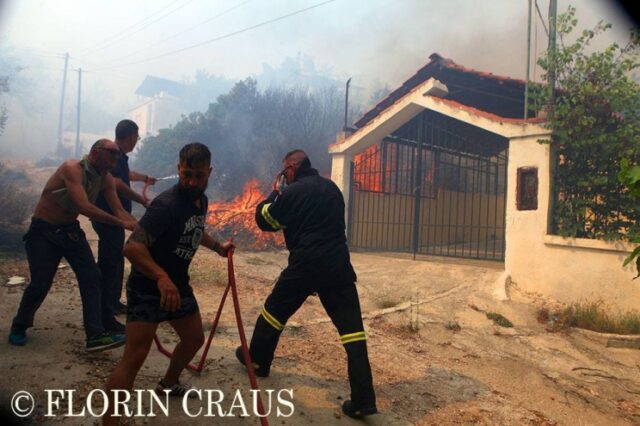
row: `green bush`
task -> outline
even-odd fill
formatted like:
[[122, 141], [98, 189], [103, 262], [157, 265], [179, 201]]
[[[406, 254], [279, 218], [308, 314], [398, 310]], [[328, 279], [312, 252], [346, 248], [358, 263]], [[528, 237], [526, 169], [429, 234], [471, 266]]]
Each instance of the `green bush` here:
[[637, 165], [640, 161], [640, 85], [629, 77], [640, 65], [638, 53], [639, 43], [638, 33], [632, 32], [628, 45], [620, 46], [614, 43], [601, 51], [593, 51], [590, 42], [609, 29], [611, 25], [600, 22], [593, 30], [584, 30], [572, 44], [569, 39], [577, 24], [574, 7], [558, 18], [558, 35], [561, 41], [557, 50], [548, 50], [538, 63], [548, 73], [556, 73], [557, 92], [548, 86], [540, 88], [537, 97], [538, 106], [548, 111], [546, 126], [552, 131], [552, 139], [541, 142], [550, 143], [555, 162], [553, 206], [553, 232], [563, 236], [612, 240], [628, 240], [640, 235], [640, 205], [618, 178], [618, 174], [625, 158]]

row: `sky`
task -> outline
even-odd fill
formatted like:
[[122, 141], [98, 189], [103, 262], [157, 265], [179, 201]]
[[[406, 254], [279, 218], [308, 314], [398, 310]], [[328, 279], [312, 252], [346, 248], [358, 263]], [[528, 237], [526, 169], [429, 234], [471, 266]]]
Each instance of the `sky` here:
[[[179, 81], [193, 77], [198, 69], [233, 79], [241, 79], [260, 73], [264, 64], [276, 66], [288, 58], [303, 54], [312, 57], [317, 68], [324, 70], [337, 80], [352, 78], [353, 88], [365, 91], [374, 85], [396, 88], [429, 60], [434, 51], [467, 67], [521, 79], [525, 79], [528, 0], [518, 0], [183, 0], [0, 0], [0, 46], [33, 59], [21, 69], [22, 75], [34, 81], [48, 81], [34, 110], [48, 110], [39, 118], [30, 111], [22, 111], [8, 100], [9, 111], [14, 111], [4, 135], [0, 137], [0, 151], [19, 154], [21, 150], [8, 148], [19, 129], [23, 142], [31, 131], [54, 140], [56, 121], [50, 118], [60, 100], [64, 52], [70, 55], [67, 102], [72, 102], [77, 84], [77, 68], [83, 68], [82, 95], [105, 104], [115, 116], [124, 116], [136, 103], [134, 92], [147, 74]], [[600, 19], [613, 24], [605, 39], [606, 44], [612, 41], [624, 44], [634, 23], [613, 0], [558, 0], [558, 12], [564, 12], [570, 3], [576, 7], [580, 28], [593, 27]], [[549, 0], [537, 0], [543, 18], [534, 13], [532, 55], [540, 55], [548, 44], [542, 21], [546, 24]], [[539, 69], [531, 77], [539, 80]]]

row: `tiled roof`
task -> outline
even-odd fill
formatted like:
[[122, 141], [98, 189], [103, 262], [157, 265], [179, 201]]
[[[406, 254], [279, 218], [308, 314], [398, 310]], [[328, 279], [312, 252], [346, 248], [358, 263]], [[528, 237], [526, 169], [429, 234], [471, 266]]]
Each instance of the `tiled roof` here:
[[184, 91], [184, 85], [174, 81], [148, 75], [137, 89], [135, 93], [142, 96], [153, 97], [161, 92], [165, 92], [173, 96], [180, 97]]
[[400, 86], [354, 123], [357, 128], [365, 125], [387, 108], [409, 93], [417, 86], [430, 78], [434, 78], [445, 84], [449, 90], [448, 99], [477, 110], [507, 119], [522, 119], [524, 107], [524, 95], [525, 81], [476, 70], [456, 63], [452, 60], [443, 57], [436, 53], [429, 56], [430, 61]]

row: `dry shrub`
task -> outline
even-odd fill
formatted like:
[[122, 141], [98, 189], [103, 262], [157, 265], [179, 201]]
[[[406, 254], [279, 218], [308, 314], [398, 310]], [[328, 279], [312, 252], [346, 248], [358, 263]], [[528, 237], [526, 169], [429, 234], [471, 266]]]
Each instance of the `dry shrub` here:
[[0, 163], [0, 251], [7, 255], [21, 254], [23, 245], [21, 239], [26, 227], [24, 223], [33, 211], [37, 196], [31, 188], [31, 184], [25, 173], [17, 171], [7, 168], [5, 164]]
[[0, 163], [0, 200], [3, 200], [0, 204], [0, 223], [19, 225], [23, 223], [29, 216], [32, 212], [36, 200], [36, 196], [31, 189], [29, 180], [23, 172], [19, 172], [9, 169], [2, 163]]
[[628, 311], [624, 313], [614, 313], [609, 310], [602, 301], [596, 301], [594, 302], [579, 302], [553, 312], [545, 308], [539, 309], [537, 313], [538, 321], [548, 325], [547, 329], [550, 331], [558, 331], [570, 327], [574, 327], [586, 329], [598, 332], [631, 335], [636, 334], [640, 334], [640, 313], [636, 311]]

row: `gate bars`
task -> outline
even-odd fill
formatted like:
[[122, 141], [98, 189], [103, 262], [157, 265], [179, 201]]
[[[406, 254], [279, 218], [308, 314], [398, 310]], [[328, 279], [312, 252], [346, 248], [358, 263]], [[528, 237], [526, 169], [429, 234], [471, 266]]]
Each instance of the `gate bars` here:
[[348, 239], [351, 247], [366, 250], [400, 251], [421, 254], [495, 260], [504, 260], [504, 242], [508, 141], [502, 137], [431, 111], [424, 111], [377, 144], [357, 155], [352, 166], [349, 210]]
[[[233, 248], [227, 253], [228, 284], [223, 294], [210, 331], [198, 364], [188, 363], [187, 368], [199, 374], [203, 370], [205, 361], [227, 296], [230, 289], [231, 289], [232, 296], [236, 321], [241, 343], [245, 366], [253, 366], [250, 356], [242, 322], [235, 278], [233, 263]], [[246, 367], [249, 378], [251, 389], [255, 390], [258, 398], [258, 409], [262, 426], [268, 426], [268, 421], [265, 416], [265, 411], [259, 391], [255, 374], [252, 368]], [[165, 348], [160, 341], [157, 335], [154, 335], [154, 340], [158, 350], [171, 359], [172, 352]]]

